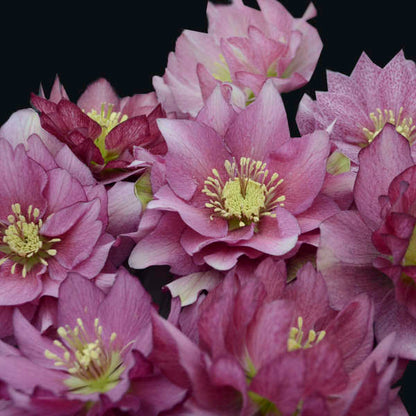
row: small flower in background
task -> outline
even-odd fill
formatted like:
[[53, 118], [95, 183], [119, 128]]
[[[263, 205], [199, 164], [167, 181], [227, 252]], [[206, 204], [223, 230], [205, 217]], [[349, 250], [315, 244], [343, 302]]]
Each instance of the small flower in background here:
[[[195, 117], [216, 86], [223, 82], [233, 84], [244, 92], [243, 104], [252, 102], [258, 94], [269, 77], [280, 92], [286, 92], [299, 88], [308, 82], [316, 66], [322, 47], [322, 43], [316, 29], [306, 22], [317, 13], [311, 3], [302, 18], [296, 19], [276, 0], [258, 0], [261, 11], [245, 6], [241, 0], [236, 0], [230, 5], [218, 5], [208, 2], [207, 11], [209, 25], [207, 34], [188, 30], [183, 31], [176, 43], [175, 53], [170, 53], [164, 77], [154, 76], [153, 83], [158, 99], [167, 113], [176, 112], [178, 116], [187, 115]], [[237, 100], [241, 105], [241, 97]]]
[[100, 79], [89, 85], [75, 104], [70, 101], [63, 87], [57, 78], [53, 86], [49, 99], [44, 98], [43, 90], [39, 97], [32, 93], [31, 100], [32, 104], [40, 113], [41, 126], [48, 132], [70, 147], [77, 157], [87, 165], [98, 179], [109, 181], [114, 181], [130, 175], [138, 170], [128, 168], [133, 159], [133, 146], [140, 146], [155, 154], [163, 154], [166, 150], [166, 146], [156, 126], [156, 119], [165, 116], [153, 93], [145, 94], [138, 94], [131, 97], [119, 98], [109, 83], [104, 79]]
[[[286, 115], [280, 95], [270, 80], [263, 88], [257, 99], [250, 107], [237, 112], [224, 99], [219, 89], [214, 92], [196, 120], [159, 120], [159, 127], [168, 145], [163, 167], [165, 173], [143, 215], [142, 226], [153, 221], [153, 228], [149, 227], [132, 252], [129, 261], [131, 267], [139, 269], [154, 265], [167, 264], [171, 266], [171, 273], [182, 275], [206, 270], [206, 264], [215, 270], [225, 271], [231, 269], [242, 255], [254, 259], [263, 255], [282, 256], [292, 256], [303, 242], [303, 235], [316, 230], [321, 221], [339, 210], [337, 206], [330, 198], [319, 195], [323, 183], [329, 146], [327, 133], [321, 130], [300, 138], [290, 138]], [[304, 238], [315, 245], [316, 236]], [[161, 169], [153, 174], [159, 178]]]
[[373, 63], [365, 53], [361, 55], [351, 75], [347, 76], [337, 72], [327, 71], [328, 92], [316, 91], [316, 102], [306, 95], [301, 100], [297, 115], [297, 123], [301, 134], [308, 134], [316, 129], [326, 128], [335, 121], [330, 138], [339, 151], [358, 164], [358, 154], [361, 149], [369, 145], [380, 133], [385, 125], [391, 125], [413, 145], [416, 138], [416, 104], [412, 92], [416, 87], [416, 64], [412, 61], [405, 58], [402, 50], [383, 68]]
[[13, 318], [18, 350], [4, 344], [0, 344], [0, 379], [4, 384], [3, 390], [7, 393], [6, 401], [10, 409], [18, 413], [27, 410], [32, 414], [59, 415], [64, 411], [70, 414], [102, 415], [114, 408], [121, 408], [129, 414], [136, 414], [140, 410], [144, 414], [155, 415], [164, 410], [168, 410], [181, 401], [185, 391], [168, 381], [147, 358], [152, 346], [151, 322], [150, 318], [151, 306], [150, 296], [141, 286], [137, 279], [120, 268], [114, 285], [106, 295], [91, 282], [77, 274], [71, 274], [61, 286], [57, 314], [57, 328], [54, 336], [42, 336], [17, 310]]
[[354, 190], [354, 199], [357, 210], [343, 211], [324, 221], [321, 226], [321, 240], [317, 255], [317, 266], [327, 282], [331, 304], [338, 309], [342, 307], [355, 296], [361, 293], [367, 293], [375, 301], [375, 333], [379, 341], [392, 332], [396, 332], [396, 340], [391, 352], [407, 359], [415, 359], [416, 355], [414, 344], [416, 333], [416, 310], [414, 232], [416, 221], [414, 209], [415, 200], [414, 183], [415, 166], [412, 157], [409, 142], [391, 126], [386, 126], [369, 146], [363, 149], [359, 155], [359, 169]]
[[[154, 349], [151, 356], [170, 380], [189, 390], [189, 394], [178, 414], [235, 415], [273, 414], [292, 415], [300, 414], [323, 415], [379, 415], [394, 409], [400, 414], [406, 413], [397, 396], [397, 391], [390, 389], [390, 385], [401, 373], [397, 361], [388, 358], [395, 336], [388, 337], [373, 351], [373, 307], [368, 297], [364, 295], [357, 297], [337, 313], [329, 307], [325, 284], [321, 276], [308, 263], [300, 270], [295, 281], [286, 285], [286, 270], [283, 262], [276, 263], [269, 258], [261, 263], [254, 273], [260, 278], [232, 272], [199, 304], [193, 318], [195, 323], [181, 326], [191, 333], [192, 340], [169, 322], [153, 314]], [[198, 335], [192, 334], [192, 326]]]
[[27, 140], [27, 151], [22, 144], [18, 144], [14, 150], [6, 139], [0, 139], [0, 167], [3, 180], [0, 186], [1, 201], [0, 218], [0, 307], [10, 307], [36, 301], [43, 295], [57, 297], [59, 284], [65, 280], [69, 272], [77, 272], [87, 278], [91, 279], [97, 276], [103, 268], [114, 239], [105, 230], [108, 222], [107, 205], [107, 195], [103, 185], [97, 185], [89, 170], [78, 160], [66, 146], [62, 147], [53, 158], [42, 142], [35, 134]]

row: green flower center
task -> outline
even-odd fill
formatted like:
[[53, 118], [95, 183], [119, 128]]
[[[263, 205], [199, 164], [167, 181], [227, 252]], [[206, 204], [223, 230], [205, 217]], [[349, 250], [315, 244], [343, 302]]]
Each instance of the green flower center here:
[[47, 239], [40, 234], [40, 230], [43, 224], [42, 219], [39, 218], [40, 212], [38, 208], [34, 208], [30, 205], [25, 216], [22, 213], [20, 203], [12, 204], [12, 214], [7, 217], [8, 224], [0, 223], [0, 251], [6, 255], [0, 259], [0, 266], [8, 260], [12, 261], [13, 265], [11, 269], [13, 275], [16, 271], [16, 265], [22, 265], [21, 273], [22, 277], [26, 277], [28, 271], [32, 269], [34, 265], [41, 263], [47, 267], [48, 263], [46, 259], [57, 254], [57, 250], [52, 248], [55, 243], [61, 241], [59, 238]]
[[69, 375], [65, 382], [71, 392], [80, 394], [103, 393], [109, 391], [119, 383], [121, 375], [125, 369], [122, 358], [122, 352], [113, 346], [116, 338], [116, 333], [112, 333], [108, 345], [105, 345], [102, 337], [103, 329], [97, 317], [94, 322], [94, 335], [91, 337], [86, 331], [82, 320], [78, 318], [77, 325], [72, 329], [68, 326], [58, 328], [58, 334], [62, 341], [55, 340], [54, 345], [60, 348], [63, 352], [61, 356], [53, 353], [49, 350], [45, 350], [45, 357], [54, 361], [54, 365], [65, 370]]
[[121, 112], [112, 112], [114, 106], [111, 104], [107, 104], [107, 112], [106, 109], [106, 103], [101, 104], [101, 110], [99, 113], [94, 109], [87, 113], [87, 115], [101, 126], [102, 130], [100, 135], [94, 142], [100, 151], [103, 158], [106, 163], [117, 158], [119, 155], [106, 148], [105, 143], [106, 137], [112, 129], [129, 118], [126, 114], [122, 115]]
[[201, 191], [210, 198], [209, 202], [204, 205], [212, 211], [211, 220], [215, 217], [221, 217], [228, 221], [229, 229], [232, 230], [243, 227], [252, 223], [258, 223], [263, 216], [276, 216], [272, 211], [279, 205], [284, 206], [285, 196], [278, 193], [277, 188], [283, 181], [277, 173], [273, 173], [268, 181], [269, 172], [266, 168], [266, 163], [248, 158], [242, 157], [238, 165], [235, 159], [232, 163], [226, 159], [224, 165], [228, 176], [228, 180], [224, 182], [216, 169], [212, 170], [213, 176], [206, 179], [204, 189]]
[[415, 131], [416, 127], [413, 121], [412, 117], [408, 117], [402, 118], [403, 108], [404, 107], [400, 107], [399, 113], [396, 115], [394, 111], [390, 109], [386, 109], [382, 110], [378, 107], [375, 112], [370, 113], [369, 116], [374, 125], [373, 129], [362, 128], [363, 132], [368, 142], [371, 143], [378, 135], [382, 130], [386, 124], [390, 124], [394, 126], [397, 132], [407, 139], [412, 145], [416, 138], [416, 133]]
[[216, 79], [222, 82], [227, 82], [231, 83], [232, 82], [231, 75], [229, 68], [224, 56], [221, 53], [219, 56], [219, 61], [215, 62], [214, 65], [214, 72], [212, 72], [212, 76]]

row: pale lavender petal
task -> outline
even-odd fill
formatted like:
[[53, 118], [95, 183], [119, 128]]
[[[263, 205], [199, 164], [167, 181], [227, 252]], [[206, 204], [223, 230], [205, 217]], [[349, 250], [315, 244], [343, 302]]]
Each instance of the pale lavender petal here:
[[222, 277], [220, 273], [214, 270], [209, 270], [211, 271], [194, 273], [177, 279], [166, 285], [173, 297], [179, 297], [181, 301], [181, 307], [193, 304], [197, 299], [200, 292], [206, 290], [208, 292], [217, 286], [222, 279]]
[[64, 145], [57, 140], [54, 136], [42, 129], [38, 114], [32, 109], [27, 108], [14, 112], [4, 124], [0, 127], [0, 137], [5, 138], [15, 148], [19, 143], [23, 143], [27, 148], [27, 140], [32, 134], [36, 134], [52, 154], [54, 154]]
[[108, 206], [109, 224], [106, 231], [116, 237], [121, 234], [132, 232], [137, 230], [141, 215], [142, 209], [140, 201], [136, 196], [134, 192], [134, 183], [128, 182], [117, 182], [108, 191]]
[[23, 145], [19, 145], [14, 151], [6, 140], [0, 138], [0, 174], [2, 178], [0, 182], [0, 193], [2, 197], [2, 203], [0, 209], [0, 218], [6, 220], [8, 215], [12, 214], [11, 208], [12, 204], [20, 203], [22, 213], [25, 213], [30, 205], [39, 209], [42, 215], [45, 209], [46, 201], [42, 194], [47, 182], [47, 177], [45, 171], [35, 162], [28, 158], [24, 149]]

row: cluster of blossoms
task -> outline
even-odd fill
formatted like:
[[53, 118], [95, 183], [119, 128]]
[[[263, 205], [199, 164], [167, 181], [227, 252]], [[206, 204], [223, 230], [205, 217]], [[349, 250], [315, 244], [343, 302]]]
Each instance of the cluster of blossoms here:
[[[416, 360], [416, 102], [411, 92], [416, 88], [416, 64], [399, 53], [382, 69], [363, 53], [350, 76], [327, 71], [328, 91], [301, 98], [296, 119], [301, 136], [292, 138], [281, 94], [302, 87], [311, 77], [323, 46], [316, 29], [307, 21], [316, 14], [311, 4], [302, 18], [294, 18], [275, 0], [258, 0], [258, 11], [236, 0], [230, 5], [208, 4], [209, 33], [183, 31], [169, 57], [165, 75], [153, 77], [154, 92], [121, 98], [104, 78], [92, 83], [75, 103], [71, 100], [57, 77], [48, 98], [43, 90], [31, 96], [31, 107], [14, 112], [0, 130], [0, 415], [267, 416], [396, 416], [408, 414], [398, 395], [400, 379], [409, 361]], [[169, 281], [163, 288], [169, 295], [169, 308], [162, 308], [142, 285], [144, 273], [151, 279]]]

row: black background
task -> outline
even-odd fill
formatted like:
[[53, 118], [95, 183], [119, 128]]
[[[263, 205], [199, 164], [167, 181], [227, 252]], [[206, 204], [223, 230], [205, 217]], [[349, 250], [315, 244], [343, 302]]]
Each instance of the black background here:
[[[141, 0], [134, 2], [95, 2], [80, 4], [73, 2], [56, 2], [50, 6], [38, 2], [26, 5], [22, 2], [16, 5], [2, 3], [2, 21], [0, 25], [0, 41], [1, 101], [0, 124], [4, 123], [13, 111], [29, 106], [30, 92], [37, 92], [41, 83], [48, 92], [57, 74], [72, 100], [76, 100], [89, 83], [100, 77], [108, 79], [120, 96], [152, 91], [152, 75], [163, 75], [169, 51], [174, 50], [175, 41], [183, 29], [206, 31], [207, 23], [205, 11], [207, 0], [161, 0], [145, 1]], [[326, 89], [325, 69], [350, 74], [362, 51], [366, 52], [375, 63], [383, 67], [400, 49], [404, 49], [407, 58], [416, 60], [415, 17], [408, 0], [398, 0], [386, 3], [374, 0], [315, 0], [318, 16], [310, 22], [317, 28], [324, 43], [324, 48], [314, 75], [307, 86], [284, 97], [293, 134], [297, 133], [294, 121], [298, 103], [303, 94]], [[416, 366], [411, 364], [405, 374], [401, 395], [411, 415], [416, 415]], [[309, 0], [281, 0], [282, 4], [296, 17], [301, 17], [308, 4]], [[255, 5], [255, 1], [246, 1], [250, 5]]]

